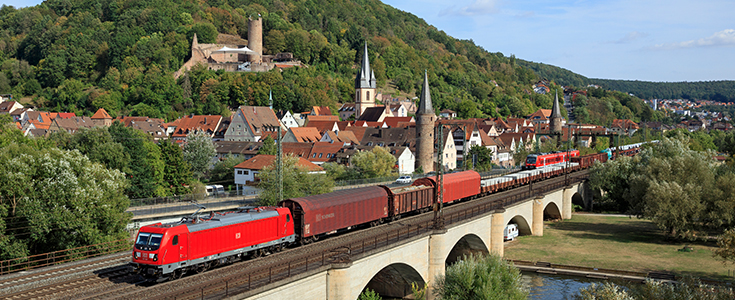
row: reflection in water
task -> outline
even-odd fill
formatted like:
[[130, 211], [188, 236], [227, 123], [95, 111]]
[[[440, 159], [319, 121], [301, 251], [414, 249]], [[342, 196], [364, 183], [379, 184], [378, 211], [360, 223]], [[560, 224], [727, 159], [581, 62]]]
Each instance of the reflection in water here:
[[576, 277], [557, 275], [540, 274], [533, 272], [522, 272], [523, 281], [530, 291], [529, 299], [550, 300], [574, 299], [573, 296], [578, 293], [579, 289], [586, 287], [593, 282], [604, 282], [604, 280], [597, 280], [580, 277]]

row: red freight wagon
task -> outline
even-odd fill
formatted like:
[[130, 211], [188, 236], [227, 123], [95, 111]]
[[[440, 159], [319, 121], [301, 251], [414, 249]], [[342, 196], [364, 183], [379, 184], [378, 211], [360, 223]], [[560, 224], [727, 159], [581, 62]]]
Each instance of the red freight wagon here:
[[262, 207], [244, 209], [240, 211], [222, 214], [215, 214], [208, 219], [197, 219], [185, 218], [180, 222], [164, 224], [159, 223], [142, 227], [139, 231], [134, 247], [131, 265], [134, 271], [148, 277], [179, 276], [193, 268], [205, 269], [209, 266], [229, 262], [232, 258], [251, 253], [261, 253], [265, 250], [278, 249], [295, 241], [292, 218], [289, 210], [285, 208]]
[[344, 190], [325, 194], [282, 200], [278, 206], [290, 208], [294, 216], [295, 230], [302, 242], [307, 242], [306, 238], [313, 237], [309, 240], [315, 240], [319, 235], [362, 224], [377, 221], [388, 217], [389, 204], [387, 192], [383, 188], [376, 186]]
[[391, 199], [390, 204], [391, 205], [390, 210], [391, 217], [400, 217], [401, 214], [411, 212], [430, 207], [432, 206], [434, 197], [434, 189], [433, 185], [420, 185], [420, 184], [390, 189], [386, 186], [382, 186], [388, 193]]
[[[476, 171], [463, 171], [444, 175], [443, 181], [444, 183], [443, 202], [447, 203], [468, 197], [480, 194], [480, 182], [481, 176]], [[436, 177], [427, 177], [415, 180], [413, 185], [419, 185], [436, 186]]]

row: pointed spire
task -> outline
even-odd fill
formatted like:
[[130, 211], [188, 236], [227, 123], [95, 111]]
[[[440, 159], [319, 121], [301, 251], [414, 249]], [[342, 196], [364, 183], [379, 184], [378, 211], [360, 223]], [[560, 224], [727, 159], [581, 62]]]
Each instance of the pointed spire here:
[[556, 91], [555, 96], [555, 97], [552, 108], [552, 112], [550, 118], [551, 119], [557, 118], [562, 119], [562, 116], [560, 110], [558, 96], [558, 91]]
[[368, 53], [367, 43], [365, 42], [362, 61], [360, 70], [355, 80], [355, 88], [359, 89], [362, 88], [371, 88], [376, 89], [376, 82], [374, 74], [371, 69], [369, 60]]
[[272, 90], [269, 90], [269, 106], [271, 110], [273, 109], [273, 105]]
[[423, 87], [420, 96], [419, 106], [416, 115], [423, 114], [435, 114], [433, 109], [433, 105], [432, 105], [429, 87], [427, 71], [425, 69], [425, 74], [424, 78]]

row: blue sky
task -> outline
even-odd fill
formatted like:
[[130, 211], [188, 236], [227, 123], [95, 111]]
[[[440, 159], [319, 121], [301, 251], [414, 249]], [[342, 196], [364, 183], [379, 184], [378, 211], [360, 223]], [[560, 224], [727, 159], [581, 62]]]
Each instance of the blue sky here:
[[[588, 77], [595, 78], [658, 81], [688, 81], [735, 80], [735, 0], [492, 0], [382, 0], [387, 4], [415, 15], [455, 38], [470, 39], [490, 52], [501, 52], [507, 56], [512, 54], [521, 59], [559, 66]], [[37, 5], [41, 0], [4, 0], [3, 4], [19, 7]]]
[[658, 81], [688, 81], [735, 80], [735, 0], [605, 0], [456, 0], [452, 1], [426, 0], [382, 0], [387, 4], [415, 15], [455, 38], [470, 39], [490, 52], [501, 52], [507, 56], [515, 54], [517, 58], [559, 66], [588, 77], [595, 78]]

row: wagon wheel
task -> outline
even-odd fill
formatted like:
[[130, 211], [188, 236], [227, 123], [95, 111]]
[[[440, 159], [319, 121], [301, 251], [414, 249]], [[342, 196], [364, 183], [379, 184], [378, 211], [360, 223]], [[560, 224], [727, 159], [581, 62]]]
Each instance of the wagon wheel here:
[[252, 252], [251, 256], [254, 258], [259, 258], [259, 257], [263, 256], [263, 253], [261, 249], [258, 249], [253, 252]]
[[200, 274], [206, 271], [209, 267], [209, 263], [202, 263], [196, 266], [196, 271], [199, 275]]
[[370, 222], [370, 227], [375, 227], [379, 225], [379, 221], [378, 220]]
[[273, 253], [277, 253], [281, 251], [282, 251], [282, 244], [277, 244], [271, 247], [271, 252]]
[[393, 216], [392, 220], [395, 221], [399, 220], [401, 217], [401, 215], [399, 214], [397, 214]]
[[320, 238], [316, 235], [315, 235], [311, 237], [312, 241], [313, 242], [317, 242], [319, 239]]
[[173, 280], [174, 280], [182, 278], [184, 274], [185, 273], [183, 269], [175, 269], [171, 276], [172, 281]]

